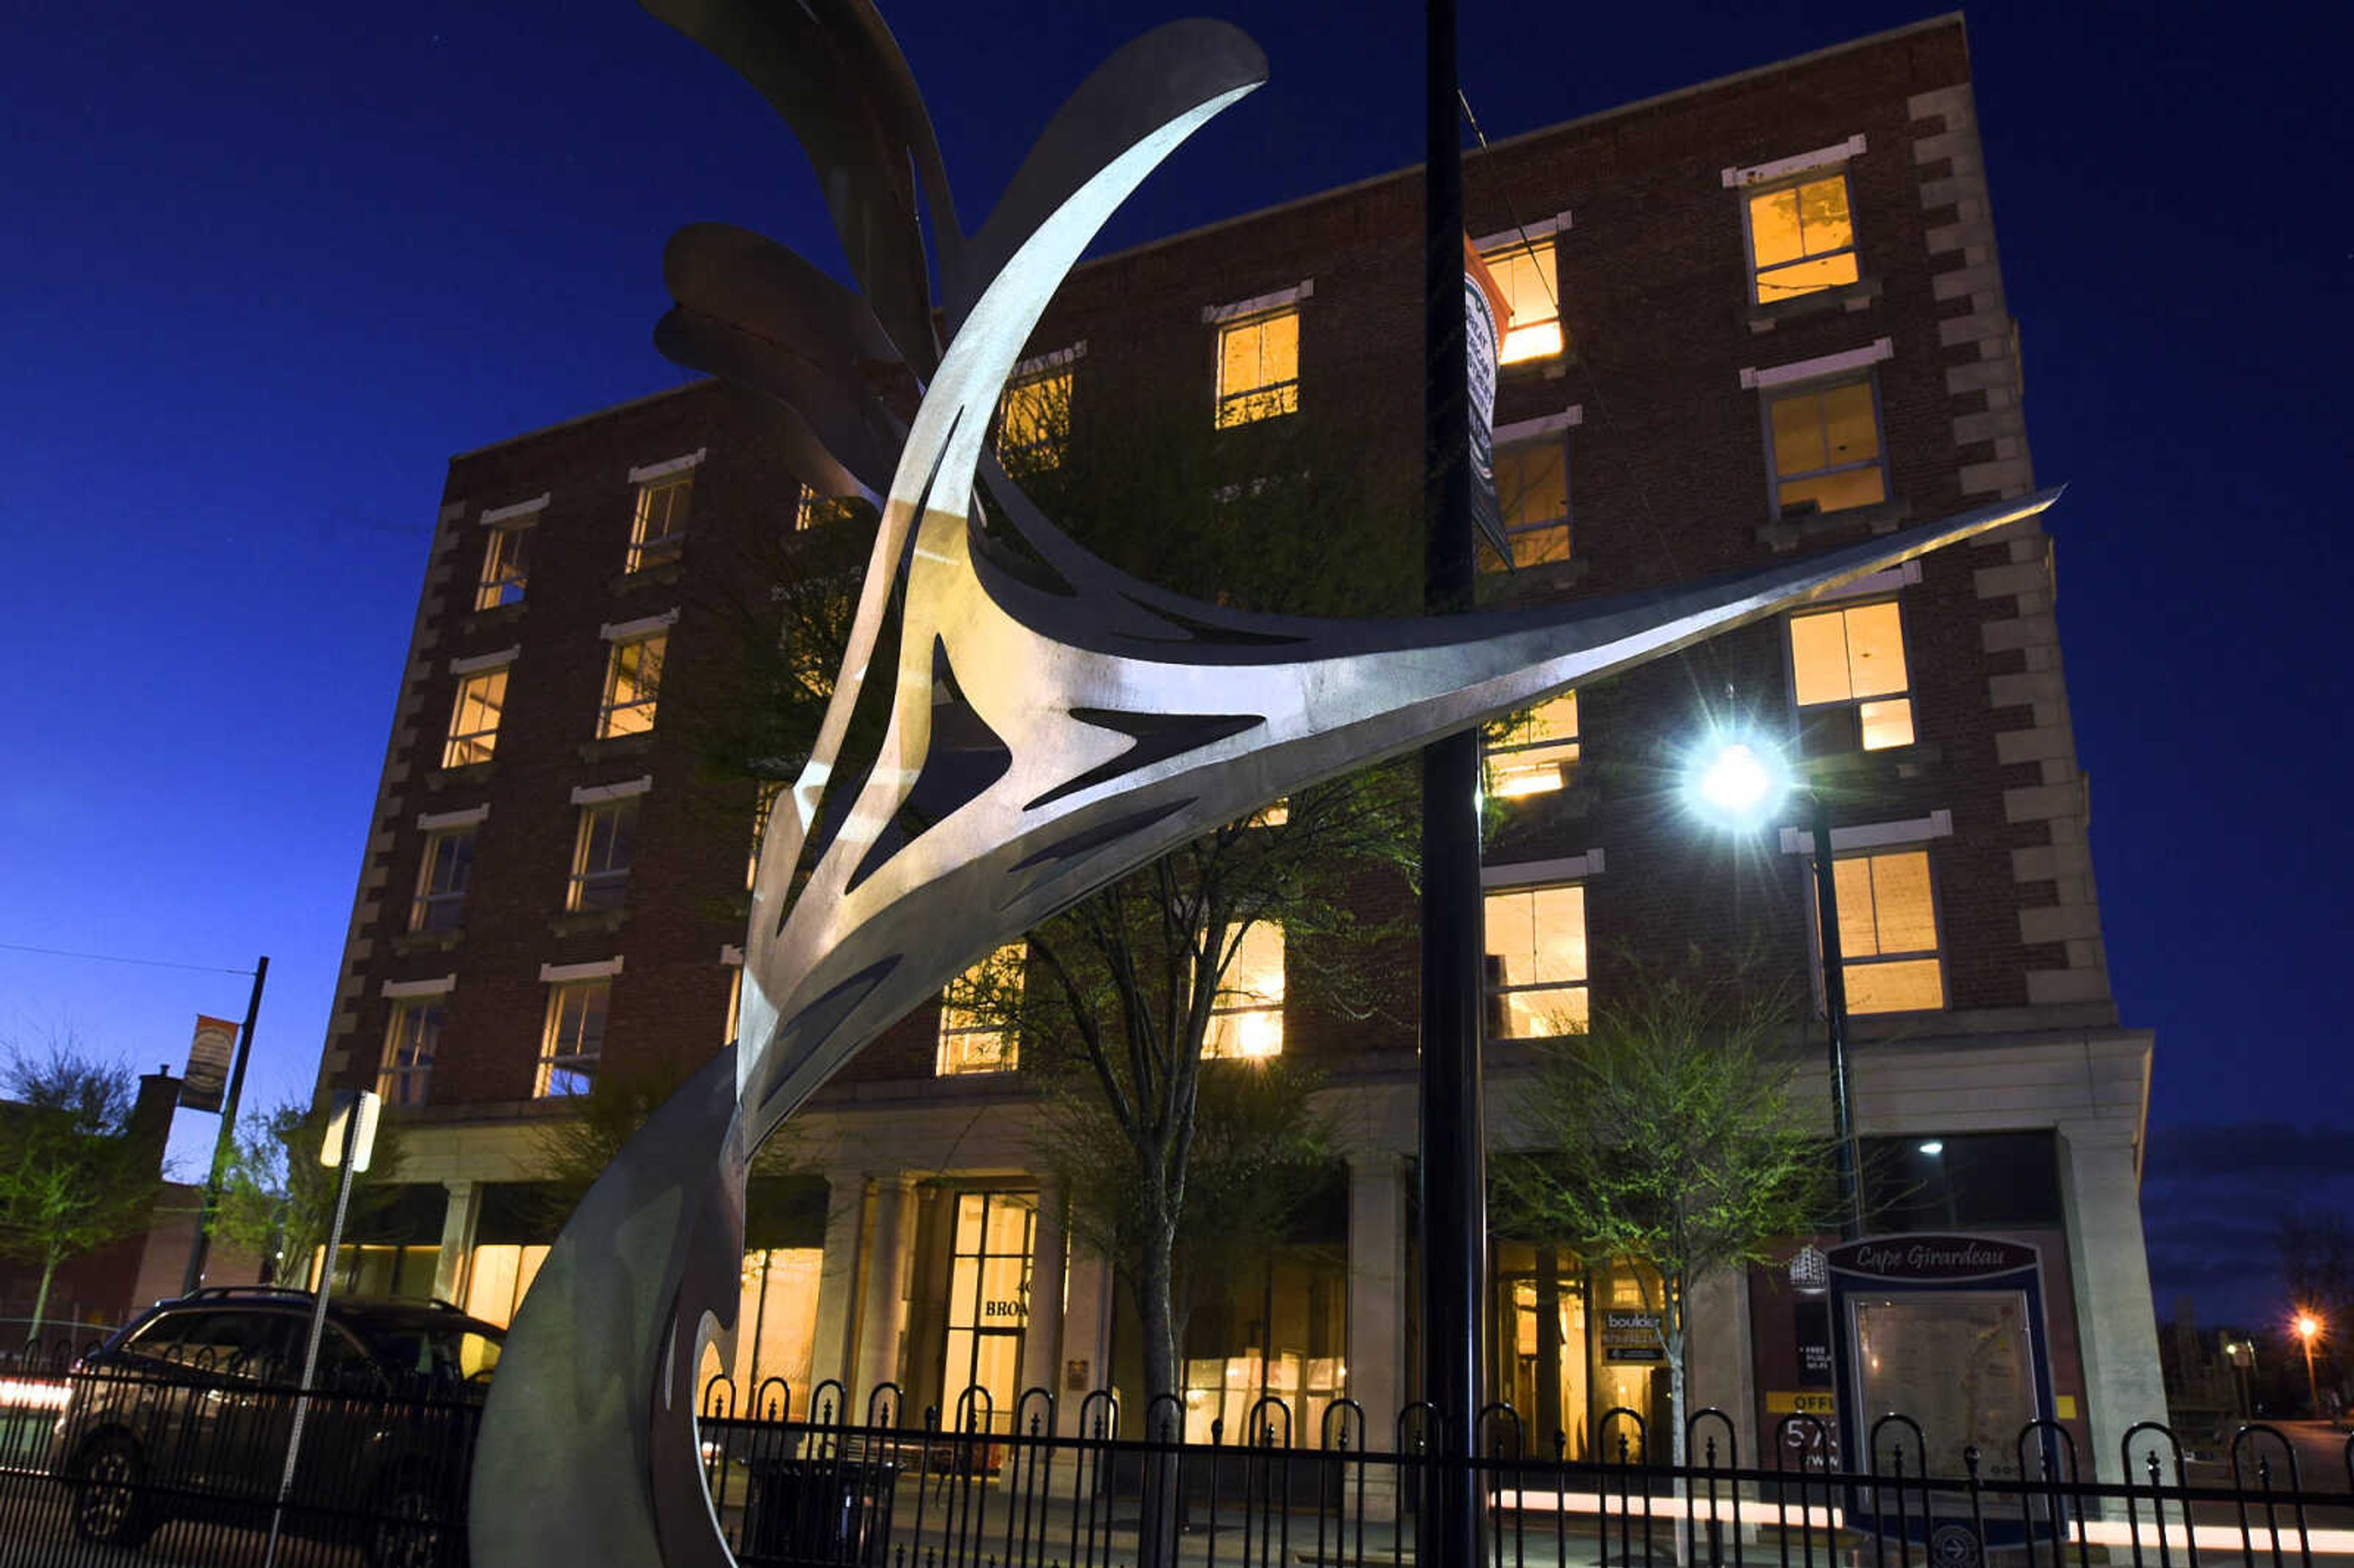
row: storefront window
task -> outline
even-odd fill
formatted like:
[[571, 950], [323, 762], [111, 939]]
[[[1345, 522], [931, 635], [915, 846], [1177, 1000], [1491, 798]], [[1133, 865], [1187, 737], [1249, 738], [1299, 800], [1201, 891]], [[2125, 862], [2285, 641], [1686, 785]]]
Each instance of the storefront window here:
[[464, 1308], [472, 1316], [504, 1328], [509, 1325], [545, 1261], [550, 1248], [545, 1244], [502, 1243], [476, 1246], [473, 1250]]
[[1662, 1296], [1657, 1272], [1635, 1264], [1589, 1267], [1564, 1244], [1498, 1238], [1494, 1241], [1494, 1340], [1499, 1395], [1518, 1415], [1522, 1452], [1550, 1457], [1557, 1431], [1569, 1461], [1617, 1459], [1622, 1436], [1630, 1458], [1639, 1459], [1645, 1437], [1667, 1418], [1666, 1360], [1659, 1332]]
[[957, 1193], [951, 1257], [943, 1387], [943, 1425], [957, 1429], [985, 1424], [990, 1431], [1011, 1431], [1014, 1421], [1023, 1336], [1027, 1324], [1037, 1195], [1034, 1192]]
[[[1222, 1278], [1201, 1282], [1188, 1322], [1182, 1367], [1186, 1441], [1207, 1443], [1214, 1422], [1222, 1423], [1219, 1440], [1229, 1444], [1251, 1440], [1250, 1414], [1263, 1396], [1278, 1400], [1288, 1414], [1292, 1445], [1311, 1447], [1321, 1444], [1325, 1416], [1334, 1401], [1347, 1395], [1347, 1192], [1345, 1178], [1337, 1174], [1300, 1204], [1280, 1241], [1224, 1272]], [[1274, 1421], [1280, 1443], [1283, 1419], [1269, 1410], [1261, 1418]]]

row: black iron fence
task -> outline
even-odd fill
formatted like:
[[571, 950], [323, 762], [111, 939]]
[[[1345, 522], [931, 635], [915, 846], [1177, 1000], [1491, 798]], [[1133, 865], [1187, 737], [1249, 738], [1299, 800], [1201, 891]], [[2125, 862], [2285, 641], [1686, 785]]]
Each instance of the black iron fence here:
[[[1490, 1568], [1703, 1564], [1716, 1568], [2085, 1568], [2128, 1562], [2151, 1568], [2309, 1568], [2317, 1557], [2354, 1556], [2354, 1442], [2315, 1427], [2247, 1426], [2214, 1453], [2192, 1454], [2156, 1422], [2129, 1431], [2105, 1476], [2061, 1425], [2033, 1422], [2004, 1444], [1947, 1446], [1905, 1416], [1882, 1416], [1858, 1445], [1860, 1463], [1838, 1468], [1829, 1428], [1814, 1415], [1782, 1418], [1753, 1452], [1724, 1412], [1703, 1410], [1686, 1423], [1683, 1458], [1635, 1412], [1609, 1411], [1578, 1444], [1555, 1432], [1532, 1441], [1508, 1407], [1483, 1412], [1475, 1463]], [[1108, 1393], [1064, 1402], [1035, 1389], [1004, 1410], [973, 1389], [948, 1411], [908, 1412], [889, 1385], [851, 1412], [837, 1383], [797, 1393], [774, 1380], [745, 1395], [723, 1380], [705, 1388], [699, 1429], [714, 1517], [744, 1563], [888, 1568], [1272, 1568], [1297, 1563], [1396, 1568], [1418, 1561], [1413, 1502], [1444, 1432], [1437, 1411], [1419, 1404], [1377, 1429], [1352, 1401], [1339, 1400], [1298, 1431], [1293, 1405], [1271, 1395], [1250, 1407], [1239, 1431], [1199, 1420], [1189, 1443], [1185, 1404], [1167, 1396], [1129, 1412]], [[66, 1349], [0, 1361], [0, 1565], [244, 1564], [279, 1563], [461, 1568], [478, 1402], [447, 1388], [324, 1387], [301, 1393], [267, 1368], [193, 1361], [168, 1376], [81, 1370]], [[298, 1405], [304, 1413], [302, 1457], [281, 1503], [284, 1455]]]
[[[480, 1391], [445, 1383], [395, 1386], [372, 1369], [358, 1368], [304, 1391], [284, 1365], [196, 1352], [163, 1372], [80, 1366], [81, 1347], [59, 1346], [0, 1358], [0, 1566], [158, 1563], [323, 1568], [363, 1561], [376, 1568], [462, 1568], [467, 1486], [480, 1416]], [[290, 1478], [286, 1457], [299, 1420], [302, 1437]]]

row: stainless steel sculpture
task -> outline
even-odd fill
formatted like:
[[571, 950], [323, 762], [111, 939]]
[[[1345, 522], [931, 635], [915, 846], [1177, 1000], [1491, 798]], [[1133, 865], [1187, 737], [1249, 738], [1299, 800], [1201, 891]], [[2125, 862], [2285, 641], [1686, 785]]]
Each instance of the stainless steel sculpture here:
[[[863, 299], [760, 238], [712, 225], [683, 230], [666, 260], [677, 308], [657, 334], [666, 353], [773, 395], [805, 472], [887, 497], [847, 654], [812, 758], [767, 832], [753, 896], [739, 1039], [656, 1114], [587, 1197], [550, 1254], [511, 1336], [485, 1417], [473, 1480], [472, 1541], [478, 1568], [615, 1563], [712, 1568], [729, 1563], [697, 1462], [695, 1381], [703, 1344], [737, 1312], [747, 1160], [854, 1053], [991, 949], [1119, 875], [1277, 797], [1772, 613], [1875, 570], [2041, 510], [2049, 493], [1732, 579], [1619, 601], [1397, 622], [1321, 622], [1254, 615], [1179, 599], [1111, 570], [1061, 535], [993, 467], [984, 441], [1002, 384], [1049, 298], [1107, 216], [1185, 135], [1264, 80], [1263, 57], [1234, 28], [1194, 20], [1159, 28], [1113, 56], [1057, 113], [987, 224], [961, 234], [919, 96], [882, 21], [864, 0], [650, 0], [649, 9], [710, 48], [771, 99], [813, 157]], [[843, 753], [852, 713], [870, 676], [896, 683], [879, 755], [857, 769]], [[868, 393], [859, 366], [902, 362], [925, 387], [913, 427], [901, 432]], [[942, 281], [945, 351], [936, 344], [923, 212]], [[896, 668], [873, 671], [894, 598], [901, 619]]]

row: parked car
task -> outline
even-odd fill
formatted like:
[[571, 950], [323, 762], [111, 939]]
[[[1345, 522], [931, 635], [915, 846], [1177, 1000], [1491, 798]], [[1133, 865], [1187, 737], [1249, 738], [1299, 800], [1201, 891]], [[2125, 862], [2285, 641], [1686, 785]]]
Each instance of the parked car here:
[[75, 1363], [49, 1454], [50, 1473], [69, 1487], [70, 1528], [83, 1540], [134, 1549], [170, 1519], [208, 1520], [268, 1529], [298, 1407], [304, 1411], [299, 1464], [280, 1525], [286, 1533], [356, 1542], [374, 1568], [426, 1568], [463, 1562], [464, 1499], [481, 1404], [504, 1332], [443, 1302], [358, 1298], [330, 1300], [311, 1396], [298, 1398], [313, 1299], [307, 1292], [263, 1287], [214, 1287], [158, 1304]]

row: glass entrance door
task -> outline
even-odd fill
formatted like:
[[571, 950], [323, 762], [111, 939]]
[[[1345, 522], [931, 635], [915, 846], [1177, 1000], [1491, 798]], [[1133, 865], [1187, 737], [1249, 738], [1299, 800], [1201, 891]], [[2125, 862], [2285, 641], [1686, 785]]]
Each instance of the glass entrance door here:
[[1013, 1429], [1023, 1336], [1027, 1325], [1037, 1194], [1034, 1192], [961, 1192], [956, 1196], [942, 1389], [944, 1426], [953, 1431], [973, 1428], [1009, 1433]]

